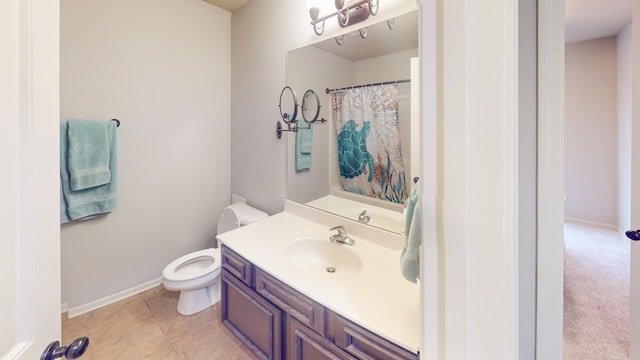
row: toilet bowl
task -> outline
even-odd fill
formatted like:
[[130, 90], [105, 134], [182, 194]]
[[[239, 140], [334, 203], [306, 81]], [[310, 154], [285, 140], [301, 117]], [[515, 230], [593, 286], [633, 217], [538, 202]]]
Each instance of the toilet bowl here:
[[[162, 273], [164, 286], [167, 290], [180, 292], [177, 308], [178, 312], [183, 315], [192, 315], [213, 305], [220, 300], [220, 283], [219, 276], [220, 272], [221, 256], [219, 247], [192, 252], [171, 262], [164, 268]], [[266, 213], [242, 203], [235, 203], [223, 209], [218, 221], [217, 234], [221, 234], [267, 217]]]
[[219, 282], [220, 262], [220, 250], [213, 248], [194, 252], [183, 256], [175, 260], [166, 266], [163, 271], [163, 284], [166, 289], [172, 291], [180, 291], [180, 295], [178, 305], [178, 312], [183, 315], [190, 315], [200, 311], [216, 303], [220, 300]]

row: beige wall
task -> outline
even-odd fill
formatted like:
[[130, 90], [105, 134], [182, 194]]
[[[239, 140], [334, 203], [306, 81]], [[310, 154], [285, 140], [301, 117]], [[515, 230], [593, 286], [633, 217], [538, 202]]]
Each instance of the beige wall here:
[[119, 209], [106, 217], [63, 225], [61, 229], [62, 273], [62, 301], [72, 308], [161, 277], [162, 268], [172, 260], [189, 252], [211, 246], [216, 230], [217, 217], [230, 200], [230, 13], [198, 0], [62, 0], [61, 5], [61, 118], [118, 118], [123, 123], [119, 129]]
[[258, 207], [271, 214], [282, 211], [286, 194], [287, 177], [286, 162], [286, 135], [281, 139], [276, 139], [275, 128], [276, 123], [280, 118], [278, 104], [280, 92], [286, 84], [286, 57], [288, 50], [308, 44], [313, 34], [308, 18], [305, 1], [270, 0], [268, 1], [251, 1], [233, 14], [232, 25], [232, 73], [231, 96], [232, 123], [231, 128], [232, 191], [247, 198], [248, 203]]
[[565, 77], [566, 81], [565, 114], [566, 127], [565, 138], [565, 186], [567, 198], [565, 202], [565, 216], [611, 225], [617, 225], [617, 151], [616, 136], [617, 108], [616, 37], [607, 38], [574, 43], [566, 45], [566, 58]]

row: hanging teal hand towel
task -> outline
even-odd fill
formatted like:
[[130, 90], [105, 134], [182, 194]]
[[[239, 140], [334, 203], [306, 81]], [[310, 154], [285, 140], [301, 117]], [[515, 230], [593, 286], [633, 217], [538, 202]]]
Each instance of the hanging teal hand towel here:
[[309, 128], [298, 128], [296, 135], [296, 144], [295, 155], [296, 171], [306, 170], [311, 168], [312, 160], [312, 147], [313, 133], [312, 128], [310, 125]]
[[73, 191], [77, 191], [110, 183], [111, 175], [109, 164], [110, 158], [111, 143], [109, 137], [109, 129], [113, 124], [110, 122], [95, 120], [68, 120], [68, 166], [70, 181], [70, 186]]
[[108, 131], [109, 153], [109, 163], [110, 181], [105, 184], [93, 187], [75, 191], [71, 189], [70, 173], [68, 167], [69, 140], [68, 137], [68, 122], [60, 123], [60, 162], [61, 192], [60, 200], [61, 204], [60, 222], [64, 223], [76, 220], [85, 220], [101, 215], [109, 213], [115, 209], [118, 203], [117, 190], [117, 149], [116, 126], [114, 122], [108, 121], [106, 124]]
[[420, 266], [420, 248], [422, 237], [422, 215], [420, 193], [420, 180], [414, 186], [407, 203], [407, 207], [405, 229], [405, 247], [402, 252], [400, 260], [401, 266], [401, 272], [404, 277], [411, 282], [416, 283], [419, 276]]

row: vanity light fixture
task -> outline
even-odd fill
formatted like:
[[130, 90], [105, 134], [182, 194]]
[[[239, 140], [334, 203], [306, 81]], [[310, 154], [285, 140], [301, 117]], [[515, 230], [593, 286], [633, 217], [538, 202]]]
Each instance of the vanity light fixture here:
[[334, 0], [334, 9], [327, 5], [330, 0], [307, 0], [311, 22], [315, 33], [319, 36], [323, 34], [325, 26], [325, 21], [331, 17], [336, 16], [338, 20], [338, 24], [342, 27], [346, 27], [360, 22], [365, 20], [371, 16], [375, 16], [378, 12], [380, 0]]
[[[345, 40], [345, 38], [354, 38], [359, 36], [363, 39], [367, 38], [368, 33], [367, 31], [367, 27], [365, 27], [360, 29], [346, 34], [342, 34], [335, 37], [335, 40], [338, 45], [343, 45]], [[391, 18], [386, 21], [388, 29], [390, 30], [394, 30], [395, 28], [395, 18]]]
[[367, 29], [366, 27], [350, 33], [344, 34], [339, 35], [335, 37], [335, 40], [338, 45], [343, 45], [344, 43], [344, 39], [347, 38], [351, 38], [360, 36], [362, 39], [366, 38], [368, 34]]

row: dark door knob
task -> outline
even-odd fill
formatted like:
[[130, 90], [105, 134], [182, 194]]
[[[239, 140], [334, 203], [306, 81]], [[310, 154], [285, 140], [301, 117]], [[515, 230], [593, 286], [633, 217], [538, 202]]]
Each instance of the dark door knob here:
[[89, 345], [89, 337], [82, 337], [73, 341], [70, 345], [61, 347], [59, 341], [55, 341], [49, 344], [48, 346], [42, 354], [40, 360], [52, 360], [63, 356], [67, 359], [76, 359], [83, 355]]
[[632, 240], [636, 241], [640, 240], [640, 230], [630, 230], [625, 233], [628, 238]]

